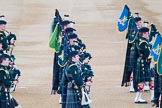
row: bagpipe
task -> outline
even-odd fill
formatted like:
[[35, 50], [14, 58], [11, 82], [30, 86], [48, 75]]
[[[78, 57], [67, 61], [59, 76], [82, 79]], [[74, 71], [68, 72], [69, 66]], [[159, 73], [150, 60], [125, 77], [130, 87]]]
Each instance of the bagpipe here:
[[13, 82], [10, 88], [10, 92], [14, 92], [16, 89], [17, 83], [19, 82], [19, 78], [21, 74], [20, 70], [16, 68], [15, 61], [16, 58], [15, 57], [13, 54], [13, 50], [15, 45], [15, 43], [17, 39], [16, 35], [6, 30], [6, 31], [8, 35], [6, 37], [8, 45], [7, 53], [11, 56], [10, 57], [9, 69], [8, 69], [10, 73], [11, 81]]
[[16, 39], [17, 39], [15, 34], [12, 33], [7, 30], [5, 30], [6, 34], [7, 34], [5, 38], [4, 37], [2, 41], [5, 43], [6, 47], [5, 45], [5, 51], [6, 49], [7, 53], [12, 54], [14, 46], [15, 46]]

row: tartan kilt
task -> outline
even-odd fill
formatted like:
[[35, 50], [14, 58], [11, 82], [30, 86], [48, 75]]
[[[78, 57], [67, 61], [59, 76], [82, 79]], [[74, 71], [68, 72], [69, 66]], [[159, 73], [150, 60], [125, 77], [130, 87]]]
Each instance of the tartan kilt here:
[[148, 60], [143, 57], [139, 57], [137, 60], [137, 65], [136, 70], [134, 76], [134, 81], [133, 79], [134, 83], [134, 87], [136, 91], [137, 89], [138, 82], [139, 83], [143, 82], [147, 82], [151, 81], [151, 80], [150, 65], [148, 61]]
[[82, 108], [81, 103], [79, 100], [79, 98], [74, 88], [74, 87], [69, 84], [68, 85], [67, 89], [66, 102], [66, 107], [64, 108]]

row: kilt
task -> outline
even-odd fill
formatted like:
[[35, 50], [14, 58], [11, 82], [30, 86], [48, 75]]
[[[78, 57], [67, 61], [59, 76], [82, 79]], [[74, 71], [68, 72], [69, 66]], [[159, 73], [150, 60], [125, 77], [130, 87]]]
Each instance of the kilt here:
[[135, 72], [133, 82], [134, 80], [134, 85], [135, 91], [137, 91], [137, 87], [138, 83], [144, 82], [148, 82], [151, 81], [150, 65], [150, 63], [149, 63], [147, 58], [142, 56], [140, 56], [137, 60], [137, 64]]
[[70, 81], [68, 84], [67, 90], [66, 103], [66, 107], [64, 108], [82, 108], [81, 103], [79, 100], [79, 98], [74, 88], [71, 83]]

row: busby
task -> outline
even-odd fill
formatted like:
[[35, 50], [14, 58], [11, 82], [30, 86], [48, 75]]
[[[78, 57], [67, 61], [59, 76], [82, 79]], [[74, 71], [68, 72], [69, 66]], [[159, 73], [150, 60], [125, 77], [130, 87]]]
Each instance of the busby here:
[[143, 19], [140, 17], [136, 17], [134, 18], [135, 22], [141, 21]]
[[72, 39], [77, 38], [77, 34], [73, 33], [68, 35], [68, 39]]
[[5, 21], [5, 17], [6, 16], [2, 15], [0, 17], [0, 25], [3, 24], [5, 24], [6, 26], [7, 22]]
[[71, 57], [75, 57], [74, 56], [79, 54], [78, 51], [71, 51], [68, 55], [68, 59], [73, 58]]
[[140, 33], [149, 32], [149, 28], [145, 27], [143, 27], [139, 29], [139, 31]]

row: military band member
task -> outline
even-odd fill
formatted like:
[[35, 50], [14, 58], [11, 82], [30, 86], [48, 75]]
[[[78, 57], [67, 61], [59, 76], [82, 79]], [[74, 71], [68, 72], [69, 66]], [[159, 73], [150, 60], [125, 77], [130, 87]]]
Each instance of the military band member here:
[[134, 76], [134, 85], [135, 91], [137, 91], [135, 99], [135, 103], [147, 103], [147, 101], [141, 98], [142, 93], [144, 85], [145, 82], [149, 82], [150, 91], [151, 95], [151, 101], [153, 100], [154, 96], [154, 87], [152, 79], [151, 81], [150, 68], [150, 64], [148, 58], [148, 57], [150, 53], [150, 47], [148, 42], [149, 36], [148, 38], [149, 34], [149, 29], [146, 27], [141, 27], [143, 28], [139, 29], [139, 36], [137, 42], [137, 44], [138, 56], [136, 68]]
[[4, 54], [0, 56], [0, 108], [13, 108], [18, 107], [18, 108], [20, 107], [16, 100], [11, 96], [10, 92], [10, 88], [13, 83], [14, 83], [11, 79], [10, 72], [9, 74], [8, 68], [10, 61], [10, 56], [6, 54]]
[[8, 47], [8, 43], [7, 38], [5, 33], [6, 31], [6, 27], [7, 21], [6, 23], [5, 18], [2, 14], [2, 16], [0, 16], [0, 40], [2, 40], [2, 42], [3, 50], [7, 51]]
[[132, 92], [134, 92], [133, 79], [133, 74], [135, 71], [134, 72], [136, 65], [137, 61], [136, 63], [137, 57], [137, 52], [136, 43], [138, 31], [142, 26], [142, 21], [141, 23], [142, 19], [142, 18], [138, 16], [139, 17], [135, 17], [134, 19], [135, 21], [135, 25], [137, 25], [133, 28], [132, 32], [133, 32], [129, 39], [129, 43], [131, 44], [130, 54], [130, 58], [129, 63], [130, 64], [129, 71], [131, 72], [130, 81], [130, 87], [129, 91]]
[[89, 86], [92, 84], [89, 82], [84, 83], [86, 82], [84, 82], [81, 75], [82, 71], [79, 63], [80, 62], [79, 60], [79, 56], [77, 51], [72, 51], [71, 53], [70, 51], [68, 58], [69, 56], [69, 62], [66, 66], [64, 72], [64, 84], [63, 82], [64, 86], [63, 88], [64, 93], [62, 93], [62, 99], [65, 99], [63, 100], [62, 101], [64, 105], [62, 108], [90, 108], [89, 104], [85, 105], [83, 105], [81, 104], [82, 98], [82, 94], [81, 89], [84, 85], [85, 83], [88, 87]]
[[129, 90], [130, 92], [134, 92], [133, 83], [133, 77], [134, 67], [136, 63], [136, 57], [135, 59], [136, 55], [134, 54], [136, 54], [136, 50], [135, 43], [137, 37], [138, 31], [138, 30], [141, 26], [142, 24], [141, 22], [142, 18], [138, 16], [134, 18], [132, 15], [129, 19], [128, 31], [126, 35], [126, 39], [128, 39], [127, 47], [126, 52], [125, 62], [124, 69], [123, 77], [121, 86], [126, 86], [126, 87], [130, 85], [130, 89]]
[[64, 59], [61, 55], [64, 48], [65, 50], [65, 45], [67, 48], [67, 41], [68, 41], [65, 33], [65, 29], [69, 27], [70, 27], [70, 22], [67, 20], [64, 21], [60, 22], [61, 26], [61, 34], [63, 37], [62, 36], [62, 41], [61, 50], [58, 52], [56, 53], [55, 51], [53, 62], [53, 74], [54, 72], [53, 77], [53, 81], [51, 94], [56, 94], [58, 92], [60, 95], [60, 89], [59, 91], [60, 87], [60, 81], [61, 77], [60, 74], [62, 70], [62, 62], [64, 62], [63, 58]]
[[11, 81], [9, 73], [7, 69], [7, 66], [9, 66], [9, 62], [10, 62], [9, 58], [10, 58], [8, 55], [4, 54], [0, 56], [0, 96], [1, 94], [0, 103], [0, 108], [8, 108], [9, 106], [10, 100], [10, 96], [9, 89], [12, 83], [12, 81]]

